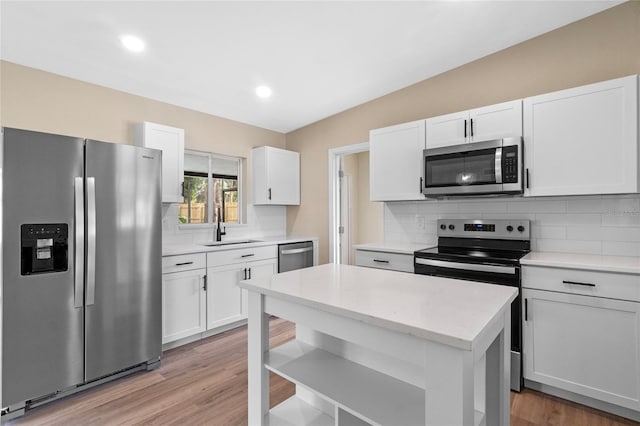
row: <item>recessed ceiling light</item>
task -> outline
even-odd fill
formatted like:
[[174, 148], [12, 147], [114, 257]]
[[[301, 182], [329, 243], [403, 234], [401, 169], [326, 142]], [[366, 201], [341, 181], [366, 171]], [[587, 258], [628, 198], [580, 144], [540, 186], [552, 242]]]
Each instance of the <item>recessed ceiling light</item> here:
[[267, 86], [261, 85], [263, 86], [258, 86], [256, 89], [256, 93], [258, 97], [265, 99], [271, 96], [272, 92], [270, 88]]
[[129, 50], [135, 52], [139, 52], [143, 51], [145, 47], [145, 43], [139, 38], [135, 36], [129, 35], [125, 35], [120, 37], [122, 44]]

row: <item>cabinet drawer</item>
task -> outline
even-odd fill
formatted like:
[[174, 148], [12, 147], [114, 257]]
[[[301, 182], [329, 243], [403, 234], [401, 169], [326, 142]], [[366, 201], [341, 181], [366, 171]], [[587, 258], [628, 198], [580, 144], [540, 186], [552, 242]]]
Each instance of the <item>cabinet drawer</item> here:
[[162, 257], [162, 274], [167, 273], [191, 270], [202, 268], [206, 268], [206, 253], [193, 253], [191, 254], [168, 256]]
[[522, 287], [527, 288], [601, 297], [633, 301], [640, 301], [640, 275], [605, 272], [589, 271], [570, 269], [528, 266], [522, 266]]
[[237, 263], [267, 259], [272, 258], [277, 258], [277, 246], [273, 245], [274, 246], [266, 246], [250, 248], [223, 250], [225, 251], [211, 252], [207, 253], [207, 266], [218, 266]]
[[356, 250], [356, 265], [360, 266], [391, 270], [414, 273], [413, 255], [363, 250]]

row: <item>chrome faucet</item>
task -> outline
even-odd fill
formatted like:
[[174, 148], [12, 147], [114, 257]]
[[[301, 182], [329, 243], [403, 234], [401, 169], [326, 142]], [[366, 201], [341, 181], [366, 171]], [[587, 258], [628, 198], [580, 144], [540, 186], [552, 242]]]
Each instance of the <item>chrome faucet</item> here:
[[226, 235], [226, 227], [221, 232], [221, 215], [220, 208], [218, 208], [217, 211], [217, 220], [216, 237], [216, 241], [221, 241], [223, 235]]

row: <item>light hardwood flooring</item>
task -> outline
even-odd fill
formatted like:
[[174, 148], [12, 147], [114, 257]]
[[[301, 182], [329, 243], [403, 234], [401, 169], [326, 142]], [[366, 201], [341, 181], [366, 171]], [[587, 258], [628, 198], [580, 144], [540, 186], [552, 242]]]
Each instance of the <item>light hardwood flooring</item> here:
[[[246, 326], [164, 352], [162, 360], [162, 367], [152, 372], [142, 372], [39, 407], [9, 424], [16, 425], [206, 425], [247, 425], [247, 331]], [[511, 393], [511, 424], [515, 426], [550, 425], [600, 426], [637, 425], [637, 423], [526, 389], [519, 394]], [[281, 319], [273, 318], [270, 324], [270, 345], [277, 346], [295, 337], [294, 325]], [[293, 385], [278, 376], [271, 374], [271, 406], [276, 405], [293, 394], [295, 390]]]

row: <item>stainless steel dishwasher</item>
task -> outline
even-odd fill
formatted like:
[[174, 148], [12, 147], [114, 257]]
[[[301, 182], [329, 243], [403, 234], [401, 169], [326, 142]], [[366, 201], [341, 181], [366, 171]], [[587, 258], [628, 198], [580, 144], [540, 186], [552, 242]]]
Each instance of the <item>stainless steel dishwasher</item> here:
[[278, 245], [278, 272], [284, 272], [313, 266], [313, 259], [314, 255], [313, 250], [313, 241], [306, 241], [304, 242], [281, 244]]

